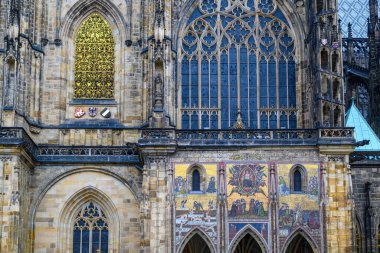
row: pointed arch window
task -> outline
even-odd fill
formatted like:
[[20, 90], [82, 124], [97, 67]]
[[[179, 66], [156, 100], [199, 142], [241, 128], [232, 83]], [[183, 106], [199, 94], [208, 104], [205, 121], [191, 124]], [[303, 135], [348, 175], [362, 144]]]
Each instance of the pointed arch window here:
[[301, 165], [294, 165], [289, 172], [290, 188], [291, 193], [299, 194], [300, 193], [304, 193], [308, 192], [308, 182], [307, 170]]
[[192, 173], [192, 191], [200, 191], [201, 189], [200, 184], [201, 182], [200, 173], [198, 169], [194, 169], [194, 171]]
[[74, 99], [114, 99], [114, 64], [115, 58], [114, 54], [115, 46], [111, 28], [106, 20], [101, 15], [94, 13], [84, 20], [76, 35], [75, 44], [75, 65], [74, 74], [75, 78], [74, 91]]
[[299, 170], [295, 170], [294, 173], [294, 192], [301, 192], [302, 190], [302, 176], [300, 171]]
[[83, 206], [77, 215], [74, 222], [73, 235], [73, 253], [108, 253], [108, 243], [109, 227], [107, 218], [99, 206], [92, 202], [90, 202]]
[[191, 14], [180, 35], [179, 46], [179, 103], [180, 107], [178, 123], [184, 129], [226, 129], [241, 126], [256, 129], [290, 128], [297, 127], [295, 36], [291, 29], [288, 21], [276, 2], [271, 0], [266, 1], [252, 0], [243, 1], [227, 0], [210, 0], [208, 1], [197, 1], [197, 5]]

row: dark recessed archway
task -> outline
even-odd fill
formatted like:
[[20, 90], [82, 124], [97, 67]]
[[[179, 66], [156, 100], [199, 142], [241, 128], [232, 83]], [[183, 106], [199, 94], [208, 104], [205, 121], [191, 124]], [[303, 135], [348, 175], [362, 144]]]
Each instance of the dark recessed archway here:
[[233, 252], [234, 253], [263, 253], [263, 252], [259, 244], [255, 239], [256, 238], [252, 237], [248, 232], [239, 242]]
[[209, 247], [203, 238], [197, 233], [195, 233], [187, 243], [184, 248], [182, 252], [183, 253], [211, 253], [211, 251]]
[[292, 240], [288, 246], [285, 252], [286, 253], [314, 253], [314, 252], [311, 246], [307, 240], [301, 234], [297, 234]]

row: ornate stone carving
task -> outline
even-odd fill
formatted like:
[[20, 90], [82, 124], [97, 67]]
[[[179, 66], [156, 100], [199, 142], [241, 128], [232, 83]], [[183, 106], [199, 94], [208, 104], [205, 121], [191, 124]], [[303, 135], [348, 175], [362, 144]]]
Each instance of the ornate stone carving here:
[[339, 163], [343, 163], [345, 160], [345, 156], [328, 156], [328, 161], [330, 162]]

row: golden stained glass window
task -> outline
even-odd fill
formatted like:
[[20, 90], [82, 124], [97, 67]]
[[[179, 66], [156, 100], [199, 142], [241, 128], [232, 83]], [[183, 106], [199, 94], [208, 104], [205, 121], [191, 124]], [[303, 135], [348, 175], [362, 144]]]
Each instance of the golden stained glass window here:
[[104, 18], [98, 14], [92, 14], [83, 22], [77, 34], [75, 42], [75, 68], [74, 72], [75, 76], [74, 97], [78, 99], [114, 99], [114, 40], [110, 26]]

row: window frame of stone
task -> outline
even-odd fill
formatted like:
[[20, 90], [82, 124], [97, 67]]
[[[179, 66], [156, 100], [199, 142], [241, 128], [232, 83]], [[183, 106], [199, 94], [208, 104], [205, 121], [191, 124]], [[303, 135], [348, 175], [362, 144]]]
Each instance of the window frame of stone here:
[[[186, 172], [187, 186], [187, 192], [191, 194], [204, 194], [206, 191], [207, 174], [205, 169], [202, 165], [198, 164], [194, 164], [190, 166], [189, 167]], [[193, 172], [197, 169], [200, 175], [200, 190], [198, 191], [193, 191], [193, 184], [192, 186], [193, 180], [192, 181]]]
[[82, 208], [85, 205], [90, 202], [96, 203], [104, 213], [108, 220], [109, 229], [108, 234], [108, 248], [109, 252], [116, 250], [119, 250], [120, 244], [120, 219], [118, 210], [110, 198], [94, 187], [89, 186], [84, 188], [68, 199], [59, 216], [59, 223], [63, 226], [59, 226], [58, 235], [58, 248], [62, 248], [62, 252], [73, 252], [74, 227], [75, 219], [78, 213]]
[[[308, 176], [307, 169], [303, 166], [299, 164], [297, 164], [293, 166], [292, 167], [289, 172], [290, 194], [306, 194], [308, 191]], [[296, 171], [299, 171], [301, 175], [301, 191], [295, 191], [294, 188], [295, 184], [294, 179], [294, 175]]]
[[[126, 74], [128, 70], [124, 68], [126, 60], [124, 56], [125, 52], [125, 41], [128, 37], [129, 24], [116, 8], [116, 7], [108, 3], [104, 6], [99, 4], [95, 4], [89, 8], [85, 2], [84, 3], [70, 9], [63, 20], [58, 33], [60, 38], [64, 38], [61, 45], [64, 49], [61, 55], [65, 60], [63, 63], [64, 70], [63, 74], [64, 78], [62, 87], [66, 92], [65, 96], [62, 96], [63, 101], [66, 105], [66, 109], [65, 118], [72, 118], [74, 110], [77, 106], [98, 106], [117, 107], [125, 102], [121, 95], [126, 86]], [[95, 12], [105, 19], [110, 27], [114, 40], [114, 90], [114, 95], [112, 99], [85, 99], [75, 98], [74, 94], [75, 48], [75, 37], [83, 22]], [[121, 121], [128, 115], [121, 113]], [[121, 112], [126, 108], [121, 107], [117, 110]], [[125, 99], [129, 99], [128, 95]]]

